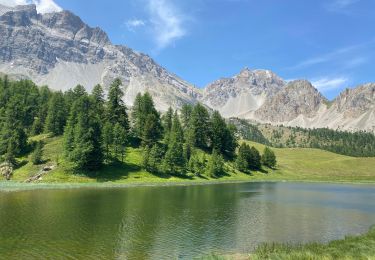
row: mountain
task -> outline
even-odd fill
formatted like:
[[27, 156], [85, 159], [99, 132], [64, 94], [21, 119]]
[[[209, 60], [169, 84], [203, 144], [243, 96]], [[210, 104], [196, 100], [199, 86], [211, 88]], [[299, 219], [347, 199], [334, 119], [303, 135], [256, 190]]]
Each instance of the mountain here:
[[281, 90], [285, 83], [286, 82], [272, 72], [267, 70], [256, 70], [252, 71], [245, 67], [239, 74], [231, 78], [226, 78], [220, 79], [208, 85], [204, 90], [203, 97], [201, 101], [210, 107], [219, 111], [224, 117], [231, 117], [235, 116], [240, 117], [250, 117], [256, 110], [262, 106], [264, 102], [270, 98], [276, 93]]
[[0, 71], [21, 78], [28, 78], [41, 85], [48, 85], [53, 89], [64, 90], [79, 84], [83, 85], [89, 90], [98, 83], [108, 86], [116, 77], [122, 79], [125, 96], [125, 103], [130, 106], [138, 92], [149, 91], [154, 98], [157, 109], [166, 110], [169, 106], [178, 107], [185, 103], [193, 103], [201, 96], [200, 91], [178, 77], [157, 64], [148, 56], [124, 46], [113, 45], [104, 31], [99, 28], [92, 28], [83, 22], [79, 17], [68, 11], [43, 14], [38, 14], [35, 5], [26, 5], [13, 8], [0, 6], [0, 60]]
[[348, 89], [341, 93], [337, 98], [330, 102], [307, 80], [295, 80], [288, 83], [270, 71], [266, 70], [250, 70], [245, 67], [239, 74], [229, 78], [220, 79], [208, 85], [204, 90], [201, 101], [210, 107], [219, 111], [226, 117], [236, 117], [264, 123], [268, 123], [276, 125], [295, 126], [307, 128], [326, 128], [353, 131], [365, 130], [375, 132], [375, 84], [368, 84], [359, 86], [353, 89]]

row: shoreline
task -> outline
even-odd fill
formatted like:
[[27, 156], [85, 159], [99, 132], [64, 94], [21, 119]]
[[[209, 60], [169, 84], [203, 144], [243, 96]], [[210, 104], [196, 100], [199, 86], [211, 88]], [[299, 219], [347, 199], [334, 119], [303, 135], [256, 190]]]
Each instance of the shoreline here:
[[258, 179], [252, 180], [241, 179], [243, 180], [212, 180], [198, 181], [194, 180], [188, 181], [177, 181], [133, 182], [124, 183], [108, 182], [102, 182], [104, 183], [97, 182], [75, 183], [63, 182], [59, 183], [55, 182], [47, 183], [49, 182], [28, 183], [13, 181], [0, 181], [0, 193], [23, 191], [42, 190], [53, 190], [76, 189], [86, 188], [99, 189], [133, 188], [142, 187], [165, 187], [188, 186], [200, 186], [211, 185], [230, 184], [253, 183], [307, 183], [326, 184], [359, 185], [366, 185], [375, 186], [375, 181], [360, 181], [320, 180], [300, 180], [294, 179], [286, 180], [278, 179], [262, 180]]

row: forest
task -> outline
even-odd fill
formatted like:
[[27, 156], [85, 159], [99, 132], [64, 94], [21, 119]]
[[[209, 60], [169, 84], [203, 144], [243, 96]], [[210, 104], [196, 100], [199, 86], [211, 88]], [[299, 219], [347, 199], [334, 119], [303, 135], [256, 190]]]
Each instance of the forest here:
[[11, 81], [6, 77], [0, 81], [0, 161], [10, 164], [15, 168], [19, 165], [18, 158], [31, 153], [32, 164], [42, 164], [43, 141], [30, 141], [30, 137], [45, 134], [52, 136], [63, 136], [63, 145], [62, 158], [72, 164], [73, 168], [89, 172], [99, 170], [104, 165], [124, 162], [127, 147], [141, 147], [143, 151], [142, 165], [148, 172], [184, 176], [188, 174], [218, 177], [225, 173], [224, 161], [231, 161], [236, 168], [245, 173], [259, 169], [263, 166], [272, 168], [277, 166], [276, 155], [267, 147], [262, 154], [255, 148], [243, 143], [239, 146], [238, 134], [235, 126], [226, 122], [219, 112], [209, 110], [200, 103], [183, 105], [179, 112], [171, 108], [162, 114], [156, 110], [150, 93], [138, 94], [131, 109], [127, 108], [123, 101], [124, 94], [121, 88], [122, 83], [118, 78], [109, 86], [107, 95], [101, 85], [96, 85], [89, 94], [83, 86], [79, 85], [64, 92], [51, 90], [46, 86], [39, 87], [29, 80]]

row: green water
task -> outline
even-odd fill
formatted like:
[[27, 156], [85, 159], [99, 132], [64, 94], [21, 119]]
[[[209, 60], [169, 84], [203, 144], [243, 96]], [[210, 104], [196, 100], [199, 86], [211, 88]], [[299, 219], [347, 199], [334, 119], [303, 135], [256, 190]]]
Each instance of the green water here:
[[225, 253], [250, 252], [258, 243], [271, 241], [288, 242], [326, 241], [343, 238], [346, 234], [357, 234], [366, 232], [371, 225], [375, 224], [375, 186], [318, 184], [282, 183], [243, 183], [200, 186], [166, 187], [143, 187], [100, 189], [91, 188], [59, 190], [40, 190], [9, 192], [0, 192], [0, 259], [7, 259], [182, 259], [189, 259], [212, 252]]

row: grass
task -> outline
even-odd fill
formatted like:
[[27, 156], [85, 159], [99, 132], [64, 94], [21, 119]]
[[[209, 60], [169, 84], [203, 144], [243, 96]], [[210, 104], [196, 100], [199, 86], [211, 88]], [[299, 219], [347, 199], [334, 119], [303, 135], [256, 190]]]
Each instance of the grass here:
[[[227, 174], [219, 178], [213, 178], [204, 175], [200, 176], [191, 176], [187, 178], [163, 175], [156, 175], [149, 173], [142, 169], [141, 165], [142, 157], [142, 150], [139, 148], [127, 148], [124, 164], [120, 162], [109, 165], [105, 165], [99, 172], [74, 172], [70, 163], [64, 160], [63, 153], [63, 141], [61, 137], [57, 137], [51, 138], [46, 135], [41, 135], [32, 138], [32, 141], [44, 140], [43, 156], [44, 164], [36, 166], [32, 164], [30, 159], [31, 155], [26, 156], [18, 159], [21, 166], [14, 171], [12, 180], [16, 182], [23, 182], [30, 177], [35, 175], [46, 165], [55, 165], [56, 167], [50, 172], [43, 176], [39, 182], [46, 183], [89, 183], [93, 184], [110, 183], [120, 184], [169, 183], [177, 183], [175, 182], [188, 183], [239, 181], [310, 181], [375, 183], [375, 158], [357, 158], [344, 156], [321, 150], [305, 148], [274, 148], [277, 157], [278, 163], [277, 169], [271, 169], [265, 168], [260, 171], [254, 171], [249, 174], [242, 173], [236, 170], [232, 162], [226, 162], [226, 170]], [[262, 152], [265, 147], [259, 143], [248, 142], [250, 145], [254, 146]]]
[[253, 252], [248, 255], [222, 256], [216, 256], [214, 255], [201, 258], [207, 260], [222, 259], [247, 259], [256, 260], [264, 259], [277, 260], [281, 259], [290, 260], [294, 259], [307, 260], [323, 259], [327, 260], [334, 259], [353, 259], [357, 260], [364, 259], [375, 259], [375, 227], [372, 227], [368, 233], [360, 236], [347, 236], [345, 239], [332, 241], [327, 244], [315, 243], [311, 243], [303, 245], [279, 244], [262, 244]]

